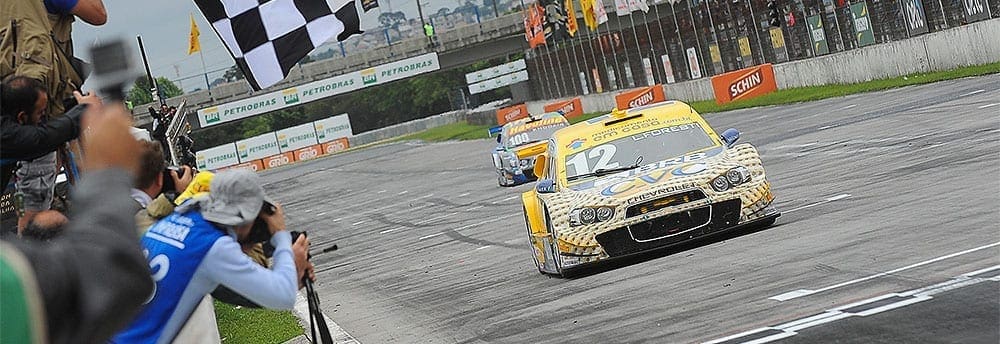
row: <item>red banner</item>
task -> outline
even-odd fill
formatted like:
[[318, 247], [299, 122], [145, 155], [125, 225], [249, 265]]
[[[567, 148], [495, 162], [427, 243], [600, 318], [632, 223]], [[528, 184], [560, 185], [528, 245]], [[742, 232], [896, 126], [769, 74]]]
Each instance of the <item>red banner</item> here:
[[581, 101], [579, 97], [568, 100], [549, 104], [544, 106], [544, 112], [552, 112], [561, 111], [564, 117], [568, 119], [582, 115], [583, 111]]
[[760, 96], [777, 90], [776, 80], [774, 74], [772, 64], [764, 64], [714, 76], [711, 79], [717, 104], [722, 104], [741, 99], [746, 99]]
[[287, 152], [267, 157], [261, 160], [263, 163], [264, 169], [269, 169], [289, 164], [295, 161], [294, 156], [291, 152]]
[[298, 149], [293, 152], [295, 162], [296, 161], [300, 161], [313, 159], [318, 157], [323, 154], [323, 150], [320, 144], [310, 146]]
[[528, 10], [527, 8], [524, 12], [525, 36], [530, 48], [534, 48], [541, 44], [545, 44], [545, 37], [543, 24], [544, 20], [545, 12], [544, 8], [535, 3]]
[[511, 121], [519, 119], [528, 117], [528, 112], [526, 104], [520, 104], [509, 107], [498, 109], [496, 113], [498, 125], [503, 125]]
[[615, 98], [617, 108], [621, 110], [638, 107], [654, 103], [666, 101], [665, 93], [661, 84], [655, 85], [625, 92], [618, 95]]
[[348, 138], [344, 137], [345, 138], [339, 138], [332, 141], [327, 142], [320, 145], [322, 149], [322, 154], [330, 154], [338, 152], [345, 150], [349, 148], [349, 143]]
[[264, 170], [263, 164], [262, 160], [253, 160], [247, 162], [224, 168], [227, 169], [233, 169], [244, 168], [256, 172]]

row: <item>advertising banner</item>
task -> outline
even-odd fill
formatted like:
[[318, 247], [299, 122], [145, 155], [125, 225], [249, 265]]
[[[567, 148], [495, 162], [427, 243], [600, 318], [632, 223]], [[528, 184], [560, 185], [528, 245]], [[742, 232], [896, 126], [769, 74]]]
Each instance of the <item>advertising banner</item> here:
[[576, 117], [583, 114], [583, 110], [581, 101], [579, 97], [568, 100], [549, 104], [544, 106], [544, 111], [549, 112], [562, 111], [564, 117], [568, 119]]
[[743, 62], [743, 66], [746, 67], [752, 66], [754, 62], [753, 61], [752, 52], [748, 36], [741, 36], [737, 39], [739, 48], [741, 60]]
[[595, 91], [598, 93], [603, 93], [604, 90], [603, 87], [600, 76], [599, 71], [597, 68], [592, 68], [592, 72], [595, 83]]
[[262, 171], [264, 170], [263, 164], [262, 160], [254, 160], [234, 165], [226, 169], [237, 169], [241, 168], [248, 169], [255, 172]]
[[647, 86], [651, 86], [655, 84], [655, 81], [651, 61], [649, 58], [642, 58], [642, 62], [645, 74], [646, 84]]
[[773, 27], [769, 29], [769, 32], [773, 51], [776, 57], [777, 62], [784, 62], [788, 60], [787, 52], [782, 28], [778, 27]]
[[615, 97], [616, 107], [621, 110], [637, 107], [659, 102], [666, 101], [665, 93], [664, 93], [662, 85], [653, 85], [653, 86], [641, 88], [636, 90], [627, 91], [620, 94]]
[[235, 142], [240, 162], [246, 162], [258, 159], [281, 153], [274, 132], [269, 132], [264, 134]]
[[333, 96], [430, 72], [440, 69], [437, 53], [430, 53], [405, 59], [301, 85], [203, 109], [197, 111], [199, 121], [202, 128], [237, 120]]
[[665, 75], [666, 77], [666, 81], [668, 84], [676, 82], [673, 71], [672, 65], [670, 60], [669, 55], [665, 54], [661, 56], [661, 61], [664, 68]]
[[342, 138], [349, 137], [353, 135], [349, 118], [347, 113], [335, 116], [313, 122], [318, 142], [323, 143]]
[[[923, 6], [921, 0], [900, 0], [902, 3], [904, 17], [911, 36], [929, 32]], [[853, 12], [854, 6], [852, 6], [852, 14]]]
[[524, 59], [520, 59], [515, 61], [466, 74], [465, 77], [468, 85], [494, 78], [526, 69], [526, 63]]
[[306, 123], [301, 125], [280, 130], [276, 132], [279, 148], [281, 152], [287, 152], [309, 146], [318, 144], [313, 123]]
[[529, 81], [529, 75], [527, 70], [522, 70], [516, 72], [480, 82], [474, 84], [470, 84], [468, 87], [471, 94], [476, 94], [487, 91], [511, 85], [520, 82]]
[[971, 22], [988, 19], [990, 15], [986, 6], [988, 1], [984, 0], [962, 0], [963, 5], [964, 13], [968, 22]]
[[238, 164], [240, 162], [236, 151], [236, 147], [233, 143], [229, 143], [199, 151], [196, 154], [196, 165], [199, 170], [214, 170], [232, 165]]
[[697, 53], [696, 49], [693, 47], [686, 49], [687, 58], [689, 63], [691, 76], [692, 79], [702, 78], [701, 70]]
[[349, 140], [345, 137], [332, 140], [321, 144], [322, 154], [330, 154], [338, 152], [343, 151], [349, 148]]
[[777, 87], [772, 65], [770, 63], [753, 67], [713, 76], [711, 80], [717, 104], [724, 104], [735, 100], [755, 97], [775, 91]]
[[504, 108], [498, 109], [496, 113], [498, 125], [503, 125], [511, 121], [519, 119], [528, 117], [529, 113], [526, 104], [520, 104]]
[[812, 42], [813, 51], [816, 56], [827, 54], [829, 53], [829, 47], [825, 35], [822, 18], [820, 15], [815, 15], [807, 18], [807, 22], [808, 28]]
[[[850, 5], [858, 46], [867, 46], [875, 43], [874, 36], [869, 18], [869, 13], [865, 2], [859, 2]], [[921, 0], [912, 0], [918, 2]]]
[[261, 160], [263, 165], [265, 169], [270, 169], [290, 164], [295, 161], [294, 156], [291, 152], [286, 153], [282, 153], [275, 155], [269, 156]]
[[314, 145], [298, 149], [293, 152], [294, 160], [297, 161], [301, 161], [313, 159], [323, 155], [323, 151], [322, 146], [317, 144], [318, 145]]
[[710, 54], [714, 71], [717, 73], [720, 73], [724, 71], [724, 67], [722, 61], [720, 49], [718, 45], [714, 43], [709, 45]]

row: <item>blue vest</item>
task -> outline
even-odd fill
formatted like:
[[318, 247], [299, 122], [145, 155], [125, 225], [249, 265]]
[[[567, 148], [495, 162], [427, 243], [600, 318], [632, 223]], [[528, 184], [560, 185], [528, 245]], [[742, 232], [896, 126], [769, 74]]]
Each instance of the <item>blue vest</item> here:
[[152, 297], [141, 312], [126, 329], [117, 334], [111, 341], [117, 343], [155, 343], [161, 335], [167, 322], [176, 310], [178, 303], [199, 266], [209, 250], [225, 233], [205, 220], [196, 209], [182, 214], [174, 213], [154, 224], [144, 235], [141, 240], [150, 268], [155, 285]]

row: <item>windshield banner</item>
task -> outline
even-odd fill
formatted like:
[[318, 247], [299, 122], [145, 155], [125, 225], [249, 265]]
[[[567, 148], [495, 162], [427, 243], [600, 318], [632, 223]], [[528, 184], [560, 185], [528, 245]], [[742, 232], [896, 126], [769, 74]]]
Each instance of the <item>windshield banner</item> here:
[[564, 117], [568, 119], [576, 117], [583, 114], [582, 104], [580, 99], [581, 98], [577, 97], [572, 99], [564, 101], [557, 102], [545, 105], [543, 110], [546, 112], [554, 112], [561, 111]]

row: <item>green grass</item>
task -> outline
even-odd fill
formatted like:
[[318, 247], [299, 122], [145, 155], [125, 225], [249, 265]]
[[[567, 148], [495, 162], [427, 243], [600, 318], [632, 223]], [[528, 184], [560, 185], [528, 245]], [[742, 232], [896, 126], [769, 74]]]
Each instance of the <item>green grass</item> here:
[[303, 330], [296, 317], [289, 311], [278, 311], [262, 309], [236, 308], [231, 305], [215, 301], [215, 311], [220, 334], [223, 343], [282, 343], [302, 334]]
[[[696, 111], [702, 114], [754, 107], [804, 102], [888, 89], [980, 75], [1000, 73], [1000, 62], [989, 64], [957, 68], [952, 70], [908, 75], [853, 84], [839, 84], [796, 88], [780, 90], [760, 97], [737, 101], [720, 106], [713, 100], [689, 102]], [[465, 122], [459, 122], [430, 129], [391, 140], [422, 140], [430, 142], [452, 140], [488, 139], [487, 131], [489, 126], [472, 125]], [[607, 113], [605, 112], [591, 112], [569, 120], [573, 124]]]

